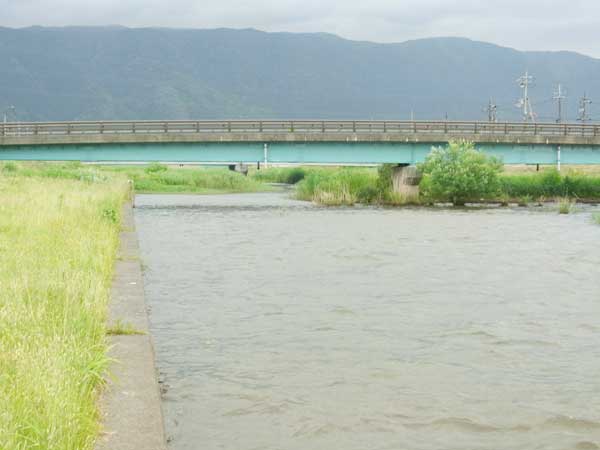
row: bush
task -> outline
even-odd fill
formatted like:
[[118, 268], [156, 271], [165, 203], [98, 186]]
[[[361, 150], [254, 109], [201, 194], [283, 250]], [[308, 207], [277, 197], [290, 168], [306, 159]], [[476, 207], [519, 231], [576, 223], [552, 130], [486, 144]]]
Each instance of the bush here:
[[300, 168], [293, 168], [288, 172], [286, 177], [285, 178], [285, 182], [289, 184], [295, 184], [302, 180], [305, 177], [306, 173], [304, 169]]
[[448, 201], [456, 205], [464, 205], [467, 201], [476, 200], [487, 197], [498, 192], [499, 186], [499, 174], [502, 170], [502, 163], [496, 158], [488, 156], [474, 148], [474, 144], [466, 141], [449, 142], [446, 148], [433, 148], [431, 153], [427, 157], [424, 163], [418, 165], [419, 170], [423, 173], [425, 182], [421, 186], [421, 192], [425, 197], [435, 201]]

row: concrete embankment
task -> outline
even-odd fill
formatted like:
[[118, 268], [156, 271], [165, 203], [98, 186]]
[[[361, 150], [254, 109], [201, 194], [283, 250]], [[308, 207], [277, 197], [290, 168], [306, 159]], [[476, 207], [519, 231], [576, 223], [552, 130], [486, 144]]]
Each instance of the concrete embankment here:
[[96, 444], [96, 450], [165, 450], [166, 445], [160, 393], [157, 377], [152, 340], [150, 335], [137, 237], [135, 230], [132, 205], [128, 203], [123, 207], [123, 228], [118, 259], [116, 263], [109, 314], [109, 325], [119, 322], [129, 325], [144, 334], [111, 336], [111, 347], [109, 357], [114, 360], [111, 369], [111, 376], [108, 386], [101, 399], [102, 422], [103, 430]]

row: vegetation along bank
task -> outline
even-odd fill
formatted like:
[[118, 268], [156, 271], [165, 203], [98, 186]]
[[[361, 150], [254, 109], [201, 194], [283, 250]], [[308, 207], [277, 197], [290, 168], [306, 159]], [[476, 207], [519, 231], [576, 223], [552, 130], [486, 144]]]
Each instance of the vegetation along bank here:
[[92, 448], [100, 428], [97, 401], [108, 368], [106, 319], [109, 294], [119, 236], [121, 206], [130, 193], [126, 177], [88, 168], [34, 167], [0, 163], [0, 449], [42, 449], [86, 450]]

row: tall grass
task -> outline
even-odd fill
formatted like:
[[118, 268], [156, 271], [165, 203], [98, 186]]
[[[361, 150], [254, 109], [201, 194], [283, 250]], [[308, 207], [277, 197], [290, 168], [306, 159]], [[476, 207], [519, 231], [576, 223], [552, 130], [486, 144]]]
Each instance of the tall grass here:
[[[57, 166], [48, 171], [18, 167], [0, 171], [0, 448], [14, 450], [37, 449], [90, 450], [99, 430], [96, 400], [107, 365], [106, 315], [113, 268], [118, 239], [121, 206], [127, 194], [126, 178], [104, 174], [104, 178], [91, 176], [81, 181], [74, 174], [81, 169], [73, 166], [60, 175]], [[63, 175], [70, 179], [59, 179]]]
[[295, 184], [302, 180], [312, 170], [308, 168], [298, 167], [291, 167], [287, 168], [271, 168], [253, 171], [251, 177], [259, 181], [263, 182], [278, 183]]
[[373, 169], [353, 168], [341, 168], [336, 170], [324, 169], [314, 169], [308, 173], [306, 177], [298, 184], [296, 192], [296, 198], [302, 200], [306, 200], [321, 204], [332, 205], [351, 205], [357, 202], [366, 203], [372, 202], [376, 193], [377, 174]]
[[269, 187], [258, 180], [224, 168], [168, 168], [164, 166], [154, 164], [145, 168], [141, 167], [111, 167], [103, 169], [112, 171], [125, 172], [129, 178], [134, 181], [136, 192], [145, 193], [234, 193], [253, 192], [269, 190]]
[[558, 205], [558, 210], [559, 214], [568, 214], [572, 211], [574, 203], [575, 202], [571, 199], [566, 197], [564, 198], [559, 198], [556, 200]]
[[545, 171], [537, 173], [513, 174], [505, 174], [500, 177], [501, 192], [505, 193], [512, 198], [517, 198], [528, 196], [535, 198], [570, 197], [591, 200], [600, 198], [600, 177], [571, 171], [564, 175], [554, 169], [549, 169]]

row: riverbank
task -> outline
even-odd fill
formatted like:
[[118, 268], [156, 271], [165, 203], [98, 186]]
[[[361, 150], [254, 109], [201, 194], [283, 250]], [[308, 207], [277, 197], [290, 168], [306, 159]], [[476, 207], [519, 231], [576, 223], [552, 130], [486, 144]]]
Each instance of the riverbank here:
[[122, 210], [122, 229], [112, 288], [108, 315], [110, 348], [108, 355], [111, 360], [110, 377], [100, 401], [102, 431], [94, 450], [138, 449], [164, 450], [166, 446], [160, 391], [157, 376], [153, 343], [150, 333], [138, 241], [133, 212], [132, 203], [126, 202]]
[[[269, 180], [269, 172], [273, 171], [272, 179], [284, 180], [293, 173], [296, 180], [300, 172], [303, 176], [297, 181], [295, 197], [301, 200], [311, 201], [324, 205], [378, 204], [382, 205], [427, 204], [435, 203], [437, 199], [421, 195], [418, 200], [412, 199], [408, 202], [391, 191], [390, 172], [385, 170], [385, 166], [379, 170], [372, 168], [281, 168], [262, 171], [261, 178]], [[474, 203], [494, 203], [505, 206], [512, 203], [524, 206], [535, 203], [559, 202], [568, 199], [574, 202], [594, 203], [600, 201], [600, 174], [580, 172], [575, 169], [569, 169], [559, 172], [551, 167], [538, 172], [526, 171], [508, 171], [499, 175], [499, 186], [496, 192], [481, 198], [470, 199]], [[427, 178], [421, 182], [427, 184]]]
[[5, 165], [0, 168], [0, 409], [0, 449], [46, 448], [82, 450], [92, 449], [100, 428], [97, 401], [108, 368], [107, 311], [120, 230], [121, 206], [129, 194], [129, 187], [125, 177], [94, 170], [82, 170], [76, 178], [73, 173], [61, 173], [57, 167], [54, 173], [37, 174], [35, 169]]
[[258, 178], [245, 176], [222, 167], [175, 167], [158, 164], [152, 164], [144, 166], [114, 165], [110, 166], [92, 165], [85, 165], [78, 162], [57, 163], [39, 162], [33, 162], [21, 163], [9, 162], [0, 165], [0, 169], [4, 174], [17, 175], [25, 177], [51, 178], [90, 181], [103, 177], [120, 176], [133, 181], [136, 193], [178, 193], [211, 194], [257, 192], [274, 190], [273, 188]]
[[[221, 167], [178, 167], [153, 164], [146, 166], [93, 166], [76, 163], [5, 163], [2, 171], [28, 177], [60, 178], [84, 181], [93, 181], [97, 178], [119, 174], [133, 181], [135, 192], [140, 193], [212, 194], [266, 192], [276, 189], [272, 184], [283, 183], [296, 186], [294, 198], [323, 205], [334, 206], [359, 204], [397, 206], [409, 204], [425, 205], [443, 201], [423, 194], [417, 198], [406, 199], [392, 191], [390, 164], [379, 167], [322, 167], [312, 166], [290, 167], [279, 167], [257, 170], [251, 167], [248, 177]], [[498, 188], [492, 194], [470, 199], [470, 203], [494, 203], [505, 206], [512, 203], [524, 206], [535, 203], [570, 201], [591, 203], [600, 202], [600, 169], [595, 167], [565, 167], [560, 173], [554, 167], [542, 167], [540, 171], [535, 171], [535, 167], [507, 166], [498, 178]], [[426, 176], [421, 182], [422, 192], [428, 181]]]

